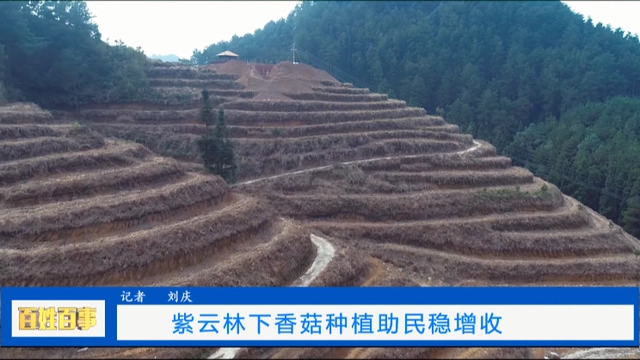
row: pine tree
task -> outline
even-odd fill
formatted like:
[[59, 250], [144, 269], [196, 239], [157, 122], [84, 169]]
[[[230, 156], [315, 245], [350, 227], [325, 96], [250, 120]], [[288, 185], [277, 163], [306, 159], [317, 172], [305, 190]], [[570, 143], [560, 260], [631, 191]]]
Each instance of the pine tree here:
[[213, 108], [211, 104], [209, 92], [206, 89], [201, 92], [202, 96], [203, 104], [200, 115], [201, 116], [201, 120], [207, 127], [213, 125]]
[[223, 109], [219, 109], [217, 119], [215, 123], [215, 129], [212, 129], [213, 121], [213, 109], [210, 102], [208, 90], [202, 90], [203, 106], [201, 112], [201, 120], [206, 126], [205, 133], [198, 143], [201, 157], [207, 170], [212, 173], [220, 176], [229, 183], [234, 183], [236, 180], [236, 171], [237, 167], [235, 161], [234, 149], [233, 144], [229, 141]]

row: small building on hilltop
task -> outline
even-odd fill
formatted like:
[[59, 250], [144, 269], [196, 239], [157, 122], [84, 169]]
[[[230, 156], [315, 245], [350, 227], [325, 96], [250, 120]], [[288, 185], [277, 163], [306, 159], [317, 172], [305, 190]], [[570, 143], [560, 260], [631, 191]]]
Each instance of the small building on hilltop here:
[[218, 60], [218, 61], [222, 62], [234, 59], [236, 59], [240, 56], [230, 51], [225, 51], [216, 55]]

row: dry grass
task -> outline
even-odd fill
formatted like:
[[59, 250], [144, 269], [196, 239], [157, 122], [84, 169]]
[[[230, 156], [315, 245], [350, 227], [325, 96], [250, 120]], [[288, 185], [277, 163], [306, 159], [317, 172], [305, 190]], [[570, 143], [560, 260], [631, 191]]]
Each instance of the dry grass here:
[[42, 181], [29, 182], [0, 189], [0, 203], [6, 207], [29, 206], [43, 204], [58, 201], [68, 201], [99, 194], [105, 195], [112, 192], [136, 189], [140, 190], [147, 187], [177, 180], [186, 175], [175, 161], [156, 158], [132, 167], [118, 167], [105, 170], [104, 169], [85, 173], [78, 173], [52, 178]]
[[[180, 88], [160, 87], [158, 88], [152, 88], [146, 95], [145, 102], [148, 102], [164, 106], [187, 106], [201, 107], [201, 92], [196, 88]], [[223, 100], [215, 96], [211, 96], [213, 104], [219, 104], [223, 102]], [[113, 104], [117, 106], [124, 108], [121, 104]]]
[[492, 145], [486, 142], [481, 140], [476, 139], [474, 140], [482, 145], [482, 146], [471, 153], [472, 154], [466, 154], [473, 157], [493, 157], [498, 156], [497, 153], [496, 148]]
[[8, 141], [0, 142], [0, 158], [4, 161], [9, 161], [45, 155], [55, 153], [89, 150], [99, 148], [105, 145], [104, 139], [96, 133], [84, 127], [69, 129], [64, 137], [42, 137], [12, 140]]
[[267, 143], [267, 147], [246, 143], [246, 147], [242, 148], [242, 144], [238, 143], [236, 147], [236, 159], [239, 165], [239, 171], [238, 175], [242, 180], [261, 175], [265, 176], [289, 170], [308, 168], [348, 161], [367, 159], [378, 157], [398, 155], [404, 155], [462, 150], [465, 146], [458, 142], [432, 140], [426, 139], [401, 139], [399, 140], [381, 140], [354, 148], [331, 148], [323, 152], [318, 151], [303, 153], [287, 153], [277, 150], [269, 155], [265, 155], [265, 150], [271, 151], [277, 149]]
[[539, 185], [535, 184], [531, 186], [524, 186], [522, 191], [510, 193], [488, 200], [482, 196], [481, 191], [463, 191], [455, 190], [420, 193], [405, 195], [383, 196], [379, 195], [363, 197], [358, 195], [333, 196], [327, 195], [284, 196], [275, 194], [269, 196], [272, 204], [284, 214], [296, 218], [337, 219], [341, 216], [359, 217], [368, 221], [395, 221], [418, 220], [426, 218], [433, 219], [440, 219], [476, 216], [498, 213], [503, 213], [519, 211], [550, 211], [563, 205], [563, 199], [561, 193], [555, 189], [543, 193], [538, 191]]
[[440, 118], [421, 117], [417, 118], [389, 119], [366, 121], [322, 124], [302, 126], [271, 127], [267, 126], [229, 126], [229, 132], [231, 137], [248, 137], [263, 138], [296, 137], [348, 133], [355, 133], [371, 131], [400, 130], [421, 130], [438, 132], [459, 133], [459, 128], [455, 125], [446, 125]]
[[409, 183], [428, 183], [433, 184], [442, 189], [447, 189], [471, 187], [490, 186], [522, 185], [533, 183], [534, 175], [525, 169], [519, 168], [510, 168], [505, 170], [480, 171], [476, 170], [451, 171], [411, 172], [378, 173], [372, 174], [382, 180], [392, 184]]
[[229, 90], [233, 89], [237, 90], [244, 89], [243, 85], [233, 80], [223, 80], [201, 79], [166, 79], [168, 78], [161, 79], [153, 78], [149, 80], [149, 85], [155, 87], [182, 87], [214, 89]]
[[210, 69], [200, 69], [192, 67], [181, 67], [175, 66], [173, 67], [152, 67], [146, 70], [148, 77], [153, 78], [170, 78], [193, 79], [202, 79], [225, 80], [236, 80], [237, 77], [229, 74], [220, 74]]
[[[151, 126], [132, 126], [109, 124], [94, 124], [90, 126], [105, 136], [118, 138], [136, 142], [143, 145], [154, 152], [162, 155], [185, 161], [196, 162], [200, 161], [199, 151], [197, 146], [197, 142], [201, 135], [194, 135], [190, 132], [196, 132], [197, 129], [202, 128], [201, 134], [204, 132], [204, 126], [195, 124], [173, 125], [167, 125], [163, 128], [159, 129]], [[176, 133], [168, 129], [174, 126], [186, 126], [190, 133]]]
[[211, 95], [227, 98], [235, 98], [233, 97], [242, 98], [253, 98], [256, 94], [256, 92], [252, 90], [231, 90], [211, 89], [207, 89]]
[[[366, 233], [368, 237], [380, 232], [385, 233], [393, 231], [412, 233], [424, 232], [437, 227], [442, 227], [443, 231], [457, 231], [456, 228], [467, 229], [471, 231], [486, 232], [542, 232], [547, 231], [557, 233], [565, 232], [569, 230], [576, 230], [590, 226], [590, 220], [587, 213], [575, 207], [570, 207], [566, 204], [554, 211], [542, 212], [518, 212], [486, 215], [486, 216], [462, 218], [452, 218], [447, 220], [435, 219], [427, 219], [412, 221], [388, 223], [382, 222], [364, 222], [360, 220], [353, 220], [348, 222], [324, 221], [311, 221], [308, 225], [330, 235], [338, 236], [352, 243], [358, 239], [356, 235]], [[347, 237], [341, 234], [349, 234], [354, 235]]]
[[[393, 131], [412, 130], [424, 133], [428, 132], [435, 133], [441, 133], [458, 134], [458, 127], [454, 125], [448, 126], [436, 126], [414, 127], [402, 124], [399, 120], [397, 124], [390, 120], [377, 124], [366, 124], [370, 122], [362, 122], [335, 124], [288, 127], [266, 127], [232, 126], [228, 128], [231, 138], [260, 139], [291, 138], [331, 135], [367, 133], [377, 131], [381, 132], [386, 131]], [[189, 132], [186, 127], [184, 132]]]
[[[356, 286], [365, 279], [369, 271], [369, 264], [365, 257], [361, 256], [356, 250], [349, 248], [338, 248], [334, 257], [327, 267], [309, 286], [335, 287]], [[335, 244], [336, 241], [331, 242]]]
[[316, 92], [305, 92], [301, 93], [284, 93], [284, 95], [294, 100], [326, 101], [335, 102], [372, 102], [385, 101], [389, 99], [386, 94], [340, 94]]
[[114, 121], [126, 123], [135, 121], [146, 122], [166, 122], [187, 120], [196, 122], [200, 109], [180, 110], [150, 110], [146, 111], [142, 110], [122, 110], [100, 109], [87, 109], [78, 111], [77, 116], [85, 119], [89, 119], [95, 121]]
[[480, 259], [444, 253], [426, 249], [395, 245], [372, 245], [371, 255], [402, 268], [412, 268], [419, 272], [432, 273], [448, 282], [458, 282], [464, 280], [472, 280], [494, 284], [508, 284], [512, 285], [525, 284], [590, 284], [601, 282], [640, 281], [640, 264], [631, 253], [627, 256], [590, 257], [563, 259], [541, 260], [526, 260], [518, 259], [510, 260]]
[[350, 239], [350, 243], [359, 242], [394, 243], [458, 254], [489, 259], [510, 258], [514, 259], [535, 258], [558, 258], [618, 254], [631, 254], [633, 249], [621, 236], [612, 232], [589, 230], [573, 229], [569, 231], [550, 231], [543, 233], [504, 233], [492, 231], [490, 221], [484, 222], [481, 218], [473, 222], [447, 222], [443, 223], [423, 222], [384, 224], [377, 226], [360, 225], [344, 226], [327, 224], [317, 225], [315, 227], [331, 236], [343, 239]]
[[425, 154], [427, 155], [409, 158], [384, 160], [360, 164], [359, 166], [362, 170], [370, 172], [377, 171], [385, 171], [390, 172], [394, 171], [411, 172], [436, 171], [439, 170], [476, 170], [507, 169], [512, 166], [511, 159], [504, 157], [473, 157], [455, 154]]
[[232, 141], [237, 145], [238, 153], [242, 153], [257, 154], [263, 156], [268, 156], [276, 153], [283, 154], [295, 154], [315, 152], [329, 150], [335, 151], [339, 149], [346, 148], [356, 149], [380, 141], [427, 140], [460, 143], [460, 147], [471, 144], [472, 138], [468, 135], [426, 131], [379, 131], [375, 132], [336, 134], [295, 138], [269, 139], [242, 139], [236, 138]]
[[95, 142], [81, 142], [71, 138], [51, 137], [44, 137], [31, 139], [0, 142], [0, 157], [5, 161], [10, 161], [40, 156], [57, 153], [88, 150], [102, 147], [105, 143]]
[[2, 284], [13, 284], [17, 286], [29, 286], [58, 284], [63, 285], [100, 285], [121, 283], [166, 273], [202, 261], [203, 256], [215, 250], [223, 239], [230, 238], [238, 239], [242, 236], [249, 236], [272, 215], [263, 202], [248, 200], [224, 208], [219, 211], [212, 212], [180, 222], [122, 235], [103, 238], [98, 242], [92, 242], [39, 248], [28, 251], [6, 251], [0, 262]]
[[[366, 351], [366, 358], [375, 359], [389, 359], [396, 358], [419, 359], [445, 359], [460, 358], [457, 356], [462, 355], [462, 349], [458, 348], [375, 348]], [[524, 348], [482, 348], [477, 357], [470, 358], [512, 359], [529, 359], [533, 358], [530, 349]]]
[[5, 106], [0, 106], [0, 124], [17, 124], [33, 122], [40, 122], [49, 121], [53, 118], [49, 111], [45, 111], [35, 104], [31, 103], [13, 103]]
[[299, 124], [315, 124], [338, 123], [356, 121], [363, 121], [381, 119], [390, 119], [425, 116], [425, 109], [417, 108], [401, 108], [403, 109], [343, 112], [339, 111], [329, 112], [309, 112], [299, 113], [277, 112], [257, 112], [234, 110], [229, 110], [225, 112], [226, 119], [230, 125], [263, 125], [272, 124], [276, 125], [287, 126]]
[[337, 87], [330, 87], [324, 86], [326, 87], [313, 87], [312, 90], [319, 92], [325, 93], [340, 94], [368, 94], [370, 93], [369, 89], [363, 88], [359, 88]]
[[149, 68], [153, 67], [160, 68], [182, 67], [183, 68], [188, 66], [182, 66], [177, 64], [173, 62], [164, 62], [161, 60], [157, 60], [153, 59], [155, 60], [151, 60], [148, 62]]
[[262, 100], [237, 100], [225, 104], [225, 109], [234, 110], [265, 112], [306, 112], [329, 111], [366, 111], [379, 110], [398, 109], [406, 107], [406, 101], [392, 100], [376, 102], [338, 102], [316, 101], [288, 101], [278, 100], [274, 101]]
[[152, 155], [148, 149], [136, 144], [126, 144], [119, 142], [113, 143], [109, 142], [105, 147], [99, 149], [80, 152], [57, 154], [21, 160], [10, 162], [0, 163], [0, 185], [4, 186], [12, 184], [16, 182], [57, 174], [64, 172], [71, 172], [92, 169], [96, 170], [116, 166], [124, 166], [133, 164], [139, 160]]
[[[467, 147], [462, 143], [469, 143], [471, 139], [469, 135], [427, 130], [417, 131], [383, 132], [338, 134], [333, 136], [311, 137], [304, 139], [295, 139], [282, 137], [274, 138], [272, 134], [268, 135], [274, 129], [264, 128], [254, 128], [253, 136], [260, 136], [260, 131], [264, 140], [259, 141], [237, 138], [250, 128], [229, 127], [231, 137], [236, 146], [236, 156], [239, 167], [239, 175], [242, 180], [254, 176], [271, 174], [301, 166], [324, 165], [333, 162], [366, 158], [368, 156], [380, 156], [412, 153], [459, 150]], [[140, 143], [157, 153], [186, 161], [199, 161], [197, 142], [204, 130], [204, 126], [197, 124], [178, 124], [153, 126], [145, 125], [94, 124], [90, 126], [105, 136], [112, 136]], [[285, 134], [289, 137], [310, 132], [328, 131], [332, 124], [309, 127], [287, 128], [293, 132]], [[347, 130], [352, 123], [343, 123], [336, 125]], [[372, 122], [364, 125], [374, 127], [376, 123]], [[392, 120], [383, 120], [387, 124], [392, 124]], [[414, 119], [406, 122], [421, 121], [423, 119]], [[394, 140], [384, 140], [392, 137], [400, 137]], [[427, 139], [440, 139], [436, 141], [427, 141]], [[429, 118], [424, 118], [429, 123]]]
[[[190, 87], [160, 87], [153, 87], [153, 91], [156, 91], [166, 98], [177, 97], [183, 97], [188, 95], [191, 99], [196, 97], [200, 100], [202, 88]], [[210, 96], [214, 96], [224, 98], [251, 98], [255, 96], [255, 92], [251, 90], [230, 90], [212, 89], [208, 89]]]
[[[153, 133], [155, 136], [163, 133], [168, 134], [182, 134], [203, 135], [205, 131], [205, 125], [200, 123], [187, 123], [165, 124], [128, 124], [106, 123], [94, 123], [87, 125], [91, 128], [102, 134], [125, 134], [132, 133], [136, 134]], [[120, 135], [106, 135], [111, 136], [120, 137]], [[229, 129], [231, 133], [230, 126]]]
[[291, 229], [287, 229], [270, 241], [253, 249], [249, 252], [239, 254], [225, 262], [217, 269], [209, 269], [195, 274], [177, 284], [185, 286], [285, 286], [301, 276], [313, 262], [315, 255], [315, 249], [310, 240], [308, 231], [291, 224]]
[[521, 231], [543, 231], [575, 229], [589, 224], [589, 217], [587, 213], [576, 208], [573, 208], [566, 211], [559, 212], [539, 213], [523, 213], [527, 216], [505, 218], [490, 222], [489, 225], [496, 231], [514, 232]]
[[135, 219], [151, 213], [170, 211], [223, 196], [229, 190], [223, 180], [217, 177], [208, 177], [194, 174], [184, 181], [142, 191], [125, 191], [111, 195], [74, 201], [17, 209], [0, 214], [0, 238], [31, 237], [51, 232], [69, 229], [76, 229], [95, 224], [105, 224], [116, 221], [128, 219]]
[[62, 136], [68, 129], [68, 127], [38, 125], [26, 124], [24, 125], [0, 125], [0, 141], [4, 140], [33, 138], [38, 137], [49, 137]]
[[[337, 123], [301, 126], [282, 127], [254, 126], [228, 126], [230, 138], [260, 138], [269, 139], [333, 134], [356, 133], [375, 131], [398, 130], [416, 130], [436, 132], [442, 132], [454, 134], [459, 133], [459, 128], [455, 125], [447, 125], [441, 118], [424, 116], [418, 118], [390, 119], [356, 122]], [[205, 125], [194, 123], [164, 124], [101, 124], [90, 124], [90, 127], [105, 135], [107, 131], [112, 134], [123, 133], [143, 133], [147, 132], [202, 135], [204, 133]], [[118, 137], [120, 135], [112, 135]]]

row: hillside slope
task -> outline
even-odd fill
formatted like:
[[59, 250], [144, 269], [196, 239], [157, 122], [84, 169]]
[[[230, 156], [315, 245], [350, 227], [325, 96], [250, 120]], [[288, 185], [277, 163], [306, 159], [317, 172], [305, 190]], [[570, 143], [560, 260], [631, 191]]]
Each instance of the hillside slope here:
[[[253, 33], [219, 42], [193, 54], [192, 61], [200, 66], [210, 63], [220, 51], [231, 50], [247, 59], [262, 59], [267, 62], [291, 58], [291, 44], [296, 43], [296, 60], [328, 71], [339, 79], [380, 92], [435, 113], [441, 109], [449, 123], [458, 125], [464, 131], [495, 146], [499, 154], [511, 157], [515, 163], [558, 185], [563, 192], [590, 206], [634, 235], [640, 238], [640, 182], [640, 163], [636, 141], [640, 134], [636, 125], [640, 95], [640, 40], [636, 36], [594, 21], [572, 11], [567, 4], [557, 1], [397, 1], [393, 2], [341, 1], [303, 1], [284, 19], [267, 24]], [[540, 141], [545, 132], [552, 133], [555, 140]], [[585, 158], [574, 158], [578, 144]], [[567, 132], [566, 123], [571, 123], [572, 128]]]
[[[52, 115], [36, 110], [19, 112], [13, 107], [0, 109], [0, 210], [0, 283], [6, 286], [93, 286], [116, 285], [142, 286], [283, 286], [299, 283], [316, 258], [316, 251], [308, 231], [289, 220], [277, 216], [264, 200], [235, 192], [219, 177], [190, 172], [176, 160], [160, 157], [141, 145], [116, 139], [106, 139], [84, 125], [37, 124]], [[5, 349], [0, 349], [0, 358], [118, 357], [131, 349], [96, 349], [80, 353], [75, 349]], [[137, 352], [137, 356], [170, 358], [201, 356], [213, 349], [148, 349]], [[16, 124], [7, 124], [8, 118]]]
[[[315, 234], [330, 240], [338, 250], [337, 256], [314, 284], [339, 286], [406, 285], [555, 285], [635, 284], [640, 278], [640, 264], [632, 253], [640, 246], [640, 241], [528, 171], [511, 165], [511, 159], [497, 155], [494, 146], [459, 132], [459, 127], [447, 123], [440, 117], [426, 115], [423, 109], [407, 107], [404, 102], [336, 81], [327, 74], [302, 64], [281, 63], [274, 66], [231, 62], [203, 69], [167, 68], [154, 84], [190, 90], [191, 84], [218, 91], [218, 105], [223, 107], [241, 167], [240, 182], [234, 186], [238, 193], [264, 198], [280, 215], [297, 220]], [[180, 160], [197, 161], [195, 142], [205, 128], [197, 122], [198, 103], [194, 102], [191, 109], [140, 110], [90, 109], [71, 116], [81, 116], [90, 127], [104, 133], [148, 143], [168, 155], [180, 151]], [[311, 349], [285, 350], [254, 349], [240, 351], [234, 356], [292, 357], [414, 357], [528, 357], [535, 353], [530, 349], [500, 349], [465, 352], [458, 349]], [[194, 80], [203, 73], [214, 74], [218, 79]]]

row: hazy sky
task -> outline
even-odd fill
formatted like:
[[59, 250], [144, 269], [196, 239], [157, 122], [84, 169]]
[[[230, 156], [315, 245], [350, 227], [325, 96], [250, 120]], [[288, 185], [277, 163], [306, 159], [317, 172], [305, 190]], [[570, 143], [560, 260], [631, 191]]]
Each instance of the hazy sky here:
[[[241, 36], [262, 27], [269, 21], [286, 17], [298, 1], [86, 1], [105, 40], [121, 40], [128, 45], [134, 47], [140, 46], [147, 55], [160, 55], [175, 54], [183, 58], [189, 58], [195, 48], [200, 49], [221, 40], [228, 40], [235, 34]], [[640, 2], [626, 1], [565, 1], [574, 11], [591, 17], [595, 23], [611, 24], [614, 29], [618, 27], [634, 34], [640, 34]]]
[[87, 6], [94, 16], [94, 21], [98, 26], [104, 40], [121, 40], [126, 44], [133, 47], [140, 46], [148, 56], [155, 54], [164, 55], [173, 54], [189, 59], [194, 49], [202, 49], [221, 40], [228, 40], [235, 34], [242, 35], [253, 32], [272, 20], [276, 21], [288, 15], [298, 2], [294, 1], [87, 1]]

